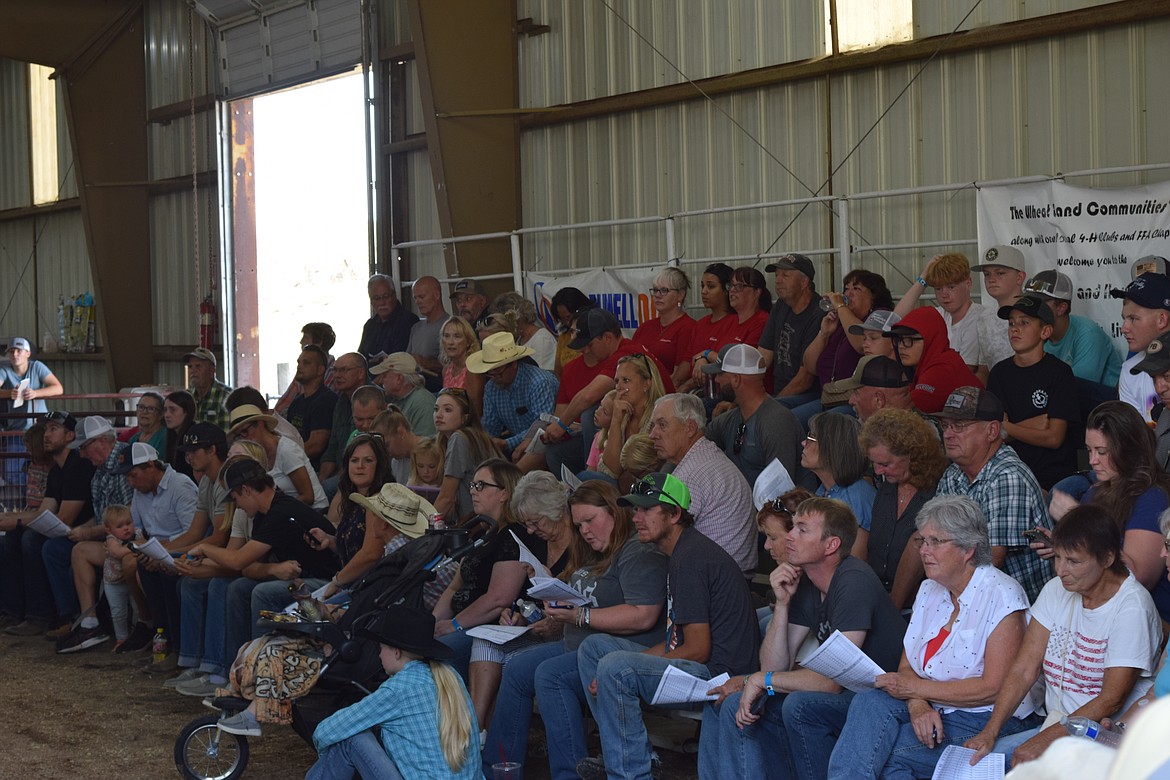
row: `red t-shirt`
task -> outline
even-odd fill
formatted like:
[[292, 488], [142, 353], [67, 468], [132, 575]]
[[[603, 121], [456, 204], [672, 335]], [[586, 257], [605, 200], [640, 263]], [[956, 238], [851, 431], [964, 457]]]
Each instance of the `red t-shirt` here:
[[[613, 377], [619, 360], [625, 356], [641, 353], [648, 354], [655, 362], [662, 378], [666, 393], [675, 392], [669, 373], [658, 359], [633, 341], [623, 338], [614, 353], [593, 367], [586, 366], [584, 354], [564, 366], [556, 401], [557, 405], [570, 403], [574, 397], [599, 376]], [[566, 425], [571, 421], [565, 420]]]
[[671, 370], [681, 362], [689, 362], [694, 353], [687, 352], [692, 341], [692, 337], [695, 321], [688, 314], [684, 314], [664, 329], [659, 318], [655, 318], [644, 323], [634, 334], [632, 341], [648, 352], [653, 354], [660, 362]]
[[710, 314], [696, 321], [693, 327], [690, 347], [688, 351], [688, 360], [705, 350], [712, 349], [717, 350], [720, 344], [725, 343], [720, 340], [725, 330], [737, 320], [734, 312], [726, 315], [717, 322], [712, 322]]
[[742, 343], [758, 348], [764, 327], [768, 319], [768, 312], [758, 310], [749, 319], [741, 323], [734, 313], [727, 318], [729, 322], [723, 333], [717, 345], [721, 348], [726, 345], [734, 343]]

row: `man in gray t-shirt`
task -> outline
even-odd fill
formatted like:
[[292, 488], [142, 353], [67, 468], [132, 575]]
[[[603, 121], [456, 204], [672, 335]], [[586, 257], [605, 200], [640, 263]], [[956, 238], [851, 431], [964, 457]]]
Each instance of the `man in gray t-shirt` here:
[[439, 361], [442, 328], [450, 316], [443, 307], [441, 285], [434, 276], [425, 276], [418, 279], [413, 285], [412, 294], [420, 319], [411, 328], [407, 350], [415, 359], [418, 365], [431, 374], [426, 375], [427, 389], [434, 393], [441, 388], [442, 367]]

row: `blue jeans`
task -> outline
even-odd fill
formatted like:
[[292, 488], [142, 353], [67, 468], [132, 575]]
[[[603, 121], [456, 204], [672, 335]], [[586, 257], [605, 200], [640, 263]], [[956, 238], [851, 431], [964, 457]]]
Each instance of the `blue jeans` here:
[[600, 733], [607, 773], [612, 780], [648, 780], [651, 776], [651, 749], [641, 711], [641, 702], [651, 700], [667, 666], [674, 666], [697, 677], [709, 679], [711, 675], [706, 666], [696, 662], [642, 654], [643, 646], [629, 640], [602, 634], [586, 637], [577, 652], [581, 685], [587, 691], [593, 680], [597, 681], [597, 697], [589, 702]]
[[252, 633], [250, 621], [251, 613], [251, 592], [261, 582], [245, 577], [232, 578], [214, 578], [208, 592], [208, 601], [205, 622], [204, 650], [200, 671], [225, 677], [241, 646], [250, 640]]
[[789, 694], [782, 707], [785, 728], [788, 734], [790, 754], [795, 776], [801, 780], [824, 779], [828, 771], [830, 755], [846, 723], [854, 693], [846, 689], [838, 693], [812, 692], [797, 692]]
[[372, 731], [364, 731], [332, 745], [320, 753], [317, 761], [308, 771], [305, 780], [352, 780], [355, 770], [363, 778], [376, 778], [380, 780], [402, 780], [402, 776], [392, 760]]
[[451, 648], [454, 653], [454, 658], [449, 661], [450, 665], [457, 671], [463, 680], [465, 685], [470, 686], [469, 673], [470, 654], [473, 643], [473, 638], [468, 636], [464, 631], [456, 631], [439, 638], [439, 641]]
[[180, 639], [178, 665], [182, 667], [189, 668], [198, 666], [202, 659], [205, 621], [208, 599], [208, 593], [212, 580], [182, 577], [179, 584], [180, 596]]
[[[527, 742], [536, 691], [537, 668], [546, 660], [565, 655], [564, 642], [558, 641], [539, 644], [520, 652], [508, 659], [504, 665], [491, 724], [488, 729], [483, 754], [483, 766], [489, 770], [493, 762], [501, 760], [501, 755], [512, 761], [523, 762], [527, 749]], [[541, 707], [542, 716], [547, 723], [549, 717]], [[552, 742], [551, 736], [548, 741], [551, 750]]]
[[[288, 589], [290, 581], [278, 580], [272, 580], [259, 583], [251, 590], [250, 601], [251, 612], [250, 619], [251, 638], [258, 638], [266, 634], [268, 630], [257, 627], [257, 622], [260, 618], [260, 612], [265, 610], [274, 612], [278, 612], [292, 604], [294, 600]], [[328, 580], [316, 578], [303, 578], [304, 585], [311, 591], [316, 590], [326, 584]]]
[[741, 699], [741, 692], [730, 695], [719, 707], [709, 703], [704, 709], [700, 738], [698, 767], [700, 780], [720, 780], [724, 778], [751, 778], [763, 776], [769, 780], [788, 780], [794, 776], [782, 714], [783, 694], [771, 697], [763, 694], [756, 707], [761, 708], [759, 721], [740, 730], [736, 722], [736, 715]]
[[574, 651], [544, 661], [536, 670], [536, 697], [545, 727], [552, 780], [577, 777], [576, 763], [588, 756], [585, 734], [584, 713], [588, 704], [586, 690], [582, 687], [578, 664], [578, 653]]
[[[847, 722], [829, 762], [828, 778], [891, 778], [895, 780], [910, 780], [931, 775], [944, 747], [951, 744], [960, 745], [981, 731], [990, 716], [990, 712], [973, 713], [958, 711], [942, 714], [943, 734], [939, 745], [934, 748], [925, 748], [914, 733], [906, 703], [893, 698], [883, 691], [873, 690], [856, 695], [849, 709]], [[1001, 737], [1023, 730], [1028, 724], [1011, 717], [1000, 732]]]
[[5, 613], [15, 618], [26, 618], [48, 622], [54, 615], [54, 606], [42, 556], [42, 548], [47, 538], [33, 531], [23, 529], [19, 531], [10, 531], [0, 538], [0, 546], [3, 550], [3, 559], [0, 568], [0, 599]]
[[71, 564], [71, 554], [75, 543], [64, 537], [46, 539], [41, 551], [46, 573], [57, 609], [57, 615], [68, 616], [79, 614], [80, 610]]

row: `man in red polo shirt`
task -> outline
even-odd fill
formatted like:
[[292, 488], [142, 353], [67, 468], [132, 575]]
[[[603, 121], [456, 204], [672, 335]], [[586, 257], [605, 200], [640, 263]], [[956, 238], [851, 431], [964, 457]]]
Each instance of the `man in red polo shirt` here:
[[[582, 352], [580, 357], [569, 362], [563, 369], [555, 410], [558, 421], [548, 424], [544, 435], [548, 448], [546, 455], [548, 467], [555, 474], [559, 474], [563, 463], [574, 473], [584, 470], [586, 455], [594, 434], [593, 411], [607, 392], [615, 388], [614, 376], [618, 360], [625, 356], [638, 353], [641, 347], [624, 337], [616, 317], [605, 308], [590, 308], [579, 314], [574, 325], [574, 337], [569, 346]], [[647, 355], [654, 361], [667, 392], [674, 392], [669, 372], [651, 353]]]

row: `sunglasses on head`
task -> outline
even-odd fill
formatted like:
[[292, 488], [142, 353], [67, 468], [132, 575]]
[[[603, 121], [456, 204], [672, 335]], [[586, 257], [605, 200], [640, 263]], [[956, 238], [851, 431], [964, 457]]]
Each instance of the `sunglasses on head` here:
[[650, 481], [646, 479], [641, 479], [634, 483], [631, 489], [631, 493], [635, 495], [643, 495], [655, 497], [660, 499], [665, 503], [681, 507], [677, 500], [672, 496], [656, 486]]

